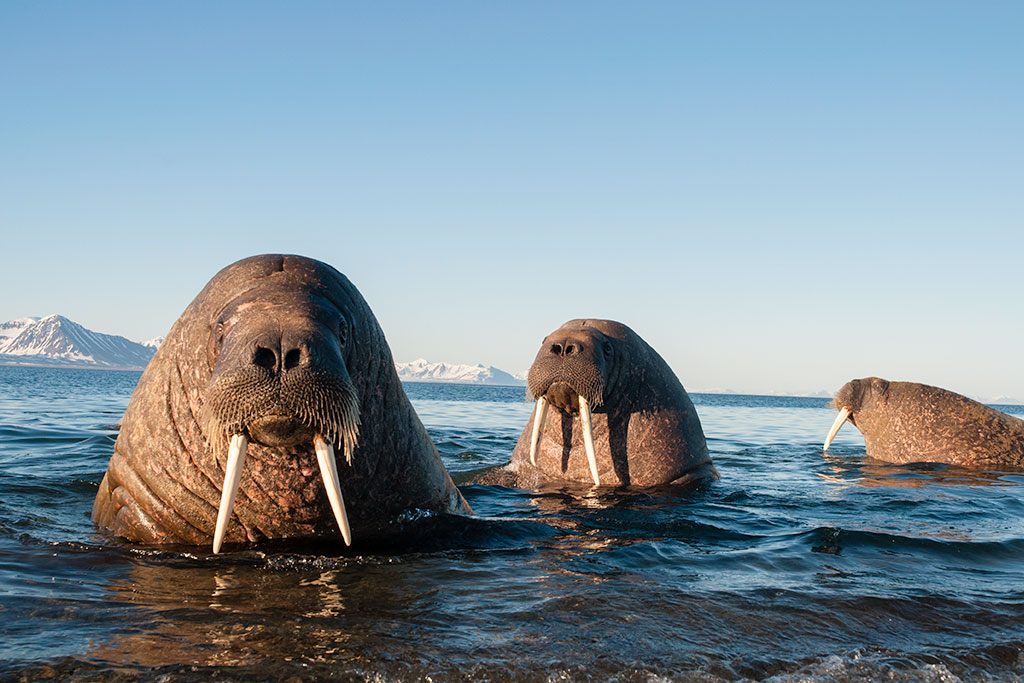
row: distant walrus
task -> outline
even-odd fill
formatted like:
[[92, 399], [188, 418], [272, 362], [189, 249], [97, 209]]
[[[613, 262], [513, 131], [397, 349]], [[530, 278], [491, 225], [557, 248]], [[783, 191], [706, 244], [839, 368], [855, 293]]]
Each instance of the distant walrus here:
[[1003, 413], [963, 396], [941, 388], [910, 382], [889, 381], [875, 377], [849, 381], [838, 392], [832, 405], [840, 411], [828, 434], [823, 447], [827, 450], [838, 430], [848, 420], [863, 433], [868, 457], [896, 463], [933, 462], [972, 467], [1024, 469], [1024, 421]]
[[[208, 544], [218, 551], [222, 541], [243, 542], [296, 537], [337, 536], [339, 528], [346, 543], [351, 539], [349, 520], [357, 537], [371, 534], [407, 510], [470, 512], [401, 387], [387, 342], [370, 308], [348, 279], [325, 263], [292, 255], [263, 255], [244, 259], [219, 271], [182, 314], [144, 372], [129, 403], [106, 475], [100, 485], [91, 516], [97, 523], [130, 540], [156, 544]], [[345, 457], [335, 462], [334, 444]]]
[[[528, 394], [537, 401], [535, 411], [522, 433], [504, 473], [506, 482], [527, 486], [545, 480], [591, 482], [595, 484], [649, 486], [671, 483], [686, 484], [717, 478], [698, 416], [686, 391], [668, 365], [641, 337], [620, 322], [596, 319], [573, 319], [545, 338], [528, 375]], [[481, 480], [503, 483], [499, 473], [485, 477]]]

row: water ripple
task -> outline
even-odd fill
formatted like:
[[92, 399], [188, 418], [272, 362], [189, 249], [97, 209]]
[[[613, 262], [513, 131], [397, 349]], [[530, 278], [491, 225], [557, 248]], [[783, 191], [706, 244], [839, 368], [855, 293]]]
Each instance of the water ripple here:
[[[460, 487], [478, 517], [411, 514], [381, 540], [346, 549], [335, 543], [280, 543], [214, 556], [205, 548], [151, 548], [125, 543], [94, 529], [88, 515], [137, 374], [0, 368], [0, 634], [0, 679], [71, 678], [102, 681], [142, 677], [172, 681], [285, 679], [634, 681], [767, 679], [777, 681], [1014, 679], [1024, 675], [1024, 476], [1011, 472], [983, 472], [933, 465], [896, 466], [868, 461], [857, 430], [845, 429], [825, 455], [820, 440], [835, 415], [823, 399], [694, 395], [721, 480], [699, 490], [628, 490], [567, 486], [535, 491], [472, 484]], [[406, 388], [449, 470], [457, 476], [507, 461], [532, 408], [521, 388], [410, 385]]]

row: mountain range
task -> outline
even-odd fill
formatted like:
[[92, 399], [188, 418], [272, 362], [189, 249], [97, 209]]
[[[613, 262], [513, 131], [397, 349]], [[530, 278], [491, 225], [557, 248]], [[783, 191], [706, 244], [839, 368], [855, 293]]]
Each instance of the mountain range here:
[[[124, 337], [95, 332], [63, 316], [54, 314], [44, 318], [26, 317], [0, 323], [0, 364], [19, 365], [138, 369], [144, 368], [153, 356], [163, 337], [141, 342], [135, 342]], [[502, 385], [524, 385], [525, 381], [495, 367], [479, 365], [462, 365], [440, 362], [430, 363], [422, 358], [408, 363], [395, 363], [401, 380]]]
[[[159, 337], [142, 342], [135, 342], [124, 337], [95, 332], [63, 316], [54, 314], [43, 318], [25, 317], [0, 323], [0, 365], [22, 365], [119, 369], [141, 369], [146, 366], [164, 338]], [[441, 382], [517, 386], [525, 385], [525, 372], [514, 375], [492, 366], [430, 362], [422, 358], [409, 362], [395, 362], [401, 381]], [[1019, 400], [1006, 396], [977, 398], [987, 404], [1021, 404]], [[731, 394], [736, 392], [726, 389], [695, 390], [691, 389], [691, 393]], [[812, 394], [776, 394], [774, 395], [831, 397], [831, 393], [823, 390]]]
[[412, 361], [396, 363], [396, 367], [400, 379], [404, 381], [447, 382], [514, 386], [525, 385], [525, 380], [492, 366], [476, 365], [463, 365], [440, 362], [429, 362], [423, 358]]
[[0, 363], [7, 364], [139, 369], [147, 364], [156, 351], [156, 345], [147, 345], [132, 341], [124, 337], [95, 332], [63, 316], [54, 314], [43, 318], [27, 317], [0, 323]]

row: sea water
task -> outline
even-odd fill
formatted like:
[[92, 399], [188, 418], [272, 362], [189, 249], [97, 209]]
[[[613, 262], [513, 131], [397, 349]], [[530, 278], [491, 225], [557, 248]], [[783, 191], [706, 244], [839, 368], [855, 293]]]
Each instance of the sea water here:
[[112, 450], [119, 420], [139, 375], [131, 372], [0, 367], [0, 679], [123, 680], [138, 676], [168, 680], [680, 680], [1019, 680], [1024, 671], [1024, 475], [927, 465], [896, 466], [867, 460], [857, 429], [846, 427], [826, 454], [821, 442], [836, 413], [824, 399], [693, 394], [720, 480], [699, 491], [637, 491], [576, 486], [540, 491], [465, 484], [477, 470], [507, 461], [532, 408], [522, 388], [410, 383], [405, 389], [477, 517], [411, 515], [406, 533], [386, 543], [268, 547], [211, 555], [208, 548], [167, 550], [129, 545], [95, 529], [88, 513]]

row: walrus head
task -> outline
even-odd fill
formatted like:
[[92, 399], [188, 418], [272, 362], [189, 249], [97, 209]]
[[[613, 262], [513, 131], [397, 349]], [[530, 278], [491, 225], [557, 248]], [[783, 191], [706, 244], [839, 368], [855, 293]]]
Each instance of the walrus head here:
[[228, 464], [214, 540], [214, 552], [218, 552], [237, 491], [248, 444], [253, 442], [272, 448], [312, 444], [316, 450], [324, 484], [346, 543], [352, 542], [334, 459], [333, 444], [343, 444], [346, 461], [350, 464], [357, 444], [360, 401], [347, 369], [345, 353], [348, 346], [350, 324], [341, 308], [300, 278], [278, 277], [264, 279], [227, 302], [211, 324], [209, 348], [215, 359], [214, 369], [203, 395], [202, 423], [207, 440], [216, 447], [230, 440]]
[[[532, 464], [536, 464], [535, 454], [544, 415], [549, 405], [562, 412], [580, 415], [588, 461], [595, 484], [599, 484], [596, 455], [593, 444], [592, 411], [607, 410], [622, 401], [629, 392], [629, 386], [624, 393], [617, 390], [622, 368], [630, 368], [628, 336], [632, 332], [625, 326], [614, 321], [578, 319], [568, 322], [546, 337], [528, 373], [527, 388], [529, 395], [537, 401], [537, 418], [534, 422], [530, 453]], [[606, 406], [606, 396], [612, 403]]]
[[829, 431], [823, 449], [827, 451], [833, 439], [843, 425], [848, 421], [856, 426], [856, 415], [860, 412], [870, 410], [886, 400], [890, 386], [889, 381], [876, 377], [851, 380], [841, 387], [831, 405], [839, 411], [837, 416]]
[[[126, 538], [149, 543], [213, 544], [216, 552], [222, 543], [333, 536], [340, 530], [346, 544], [351, 540], [345, 498], [354, 503], [352, 524], [367, 536], [384, 533], [385, 527], [409, 509], [449, 512], [469, 512], [402, 388], [383, 332], [363, 296], [345, 276], [325, 263], [300, 256], [269, 254], [242, 259], [217, 273], [180, 316], [141, 377], [124, 416], [111, 460], [97, 493], [92, 516], [97, 523]], [[346, 459], [335, 461], [334, 446]]]

